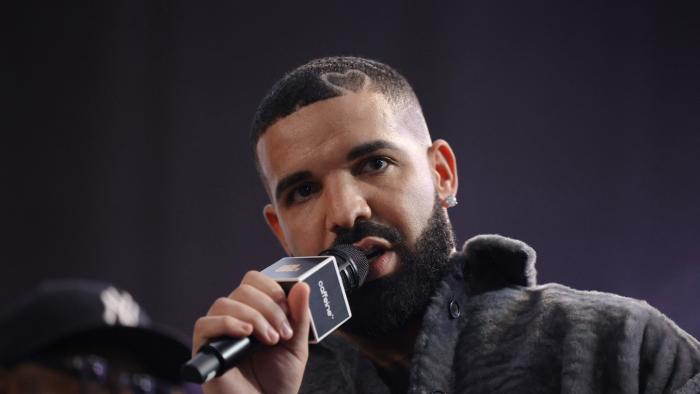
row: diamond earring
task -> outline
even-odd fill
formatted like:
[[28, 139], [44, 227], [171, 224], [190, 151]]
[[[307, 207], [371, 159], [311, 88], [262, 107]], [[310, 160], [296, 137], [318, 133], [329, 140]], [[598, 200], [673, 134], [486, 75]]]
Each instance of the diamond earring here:
[[451, 208], [456, 206], [457, 204], [458, 206], [458, 202], [455, 196], [451, 194], [452, 195], [449, 195], [445, 198], [444, 203], [445, 208]]

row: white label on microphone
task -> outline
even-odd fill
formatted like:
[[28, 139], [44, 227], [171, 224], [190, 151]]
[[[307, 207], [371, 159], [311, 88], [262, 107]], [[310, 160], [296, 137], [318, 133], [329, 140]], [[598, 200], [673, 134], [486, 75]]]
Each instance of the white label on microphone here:
[[325, 290], [322, 279], [318, 281], [319, 290], [320, 290], [323, 301], [323, 303], [326, 309], [326, 315], [332, 319], [336, 319], [332, 311], [327, 291]]

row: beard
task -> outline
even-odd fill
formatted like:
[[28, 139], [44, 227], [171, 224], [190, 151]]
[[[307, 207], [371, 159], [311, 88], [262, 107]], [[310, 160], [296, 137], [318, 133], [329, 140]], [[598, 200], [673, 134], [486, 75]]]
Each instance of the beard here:
[[375, 279], [354, 290], [348, 297], [353, 317], [341, 327], [343, 331], [363, 337], [372, 338], [381, 337], [402, 329], [412, 322], [421, 318], [428, 304], [431, 294], [445, 273], [455, 243], [452, 229], [445, 211], [436, 201], [427, 225], [414, 245], [408, 245], [399, 230], [393, 227], [367, 220], [359, 221], [350, 229], [339, 229], [334, 244], [352, 244], [367, 236], [377, 236], [385, 239], [391, 243], [394, 251], [401, 260], [398, 269], [389, 275]]

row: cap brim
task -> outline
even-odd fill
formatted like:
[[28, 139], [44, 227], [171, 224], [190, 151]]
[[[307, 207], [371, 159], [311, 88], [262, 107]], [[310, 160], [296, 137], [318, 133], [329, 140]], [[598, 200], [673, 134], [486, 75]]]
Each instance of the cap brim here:
[[60, 349], [64, 351], [76, 350], [98, 354], [107, 350], [118, 350], [121, 355], [125, 355], [144, 367], [149, 374], [172, 383], [181, 383], [180, 368], [191, 356], [190, 348], [183, 336], [169, 329], [155, 325], [144, 327], [114, 326], [101, 326], [93, 328], [88, 328], [57, 338], [53, 338], [49, 343], [45, 343], [32, 349], [26, 349], [26, 354], [36, 354], [48, 349]]

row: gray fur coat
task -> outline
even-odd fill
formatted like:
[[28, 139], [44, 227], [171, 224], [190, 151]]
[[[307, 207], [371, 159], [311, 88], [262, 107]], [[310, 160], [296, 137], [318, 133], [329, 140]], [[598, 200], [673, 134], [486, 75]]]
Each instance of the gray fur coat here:
[[[607, 293], [575, 290], [558, 284], [535, 285], [535, 251], [522, 242], [494, 235], [483, 235], [470, 239], [455, 257], [455, 268], [440, 284], [433, 295], [416, 342], [410, 371], [409, 392], [414, 393], [700, 393], [700, 344], [661, 313], [644, 302]], [[390, 393], [388, 388], [371, 363], [339, 336], [331, 336], [318, 345], [312, 345], [301, 393]]]

